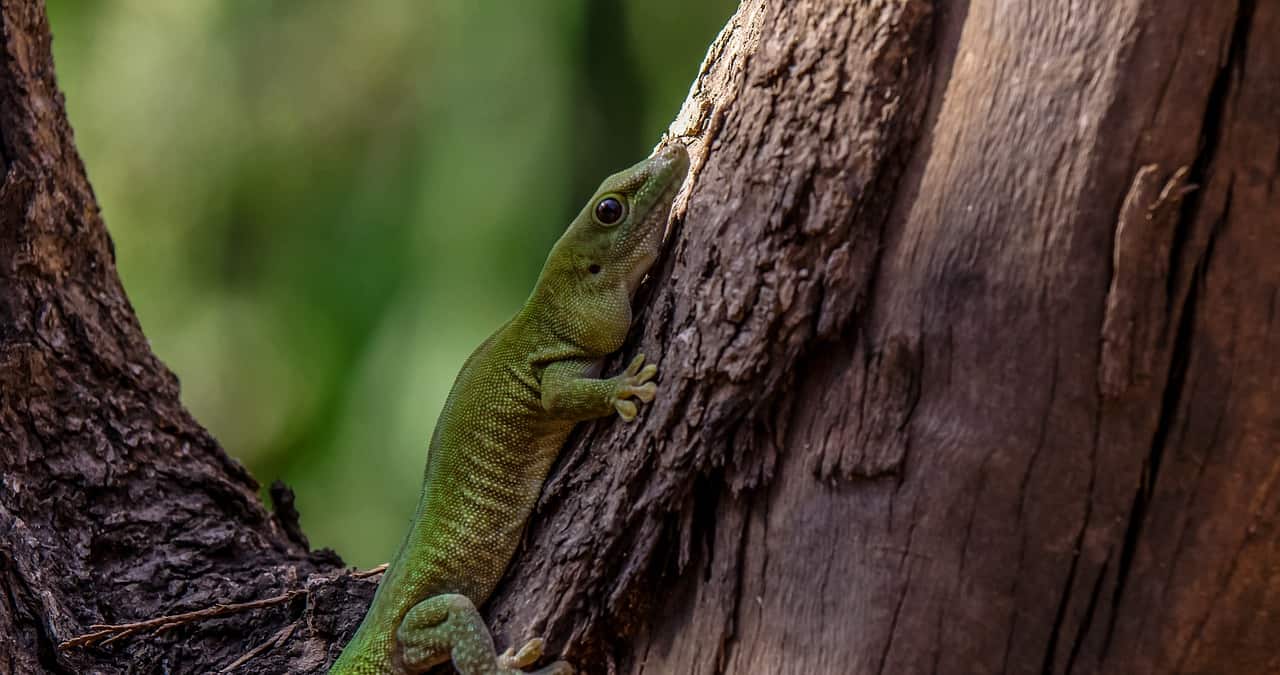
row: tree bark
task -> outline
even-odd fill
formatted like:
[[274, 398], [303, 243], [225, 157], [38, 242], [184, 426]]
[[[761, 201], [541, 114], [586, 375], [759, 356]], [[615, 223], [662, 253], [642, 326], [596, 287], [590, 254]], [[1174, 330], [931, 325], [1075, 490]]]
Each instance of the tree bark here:
[[298, 584], [299, 578], [340, 568], [333, 554], [309, 554], [294, 520], [270, 516], [257, 496], [257, 484], [180, 405], [177, 379], [153, 355], [119, 282], [112, 248], [78, 154], [54, 77], [49, 30], [42, 1], [3, 0], [0, 4], [0, 240], [0, 673], [80, 672], [206, 672], [214, 665], [228, 663], [298, 613], [290, 606], [268, 608], [258, 621], [245, 616], [176, 632], [158, 640], [126, 639], [105, 650], [59, 649], [59, 643], [86, 631], [88, 624], [125, 622], [230, 602], [267, 597]]
[[[746, 2], [714, 44], [672, 132], [693, 133], [694, 176], [662, 258], [640, 298], [635, 331], [624, 352], [659, 356], [661, 396], [633, 426], [601, 421], [579, 429], [552, 476], [521, 551], [488, 610], [503, 645], [538, 632], [588, 672], [727, 673], [963, 672], [1260, 673], [1280, 671], [1280, 488], [1280, 50], [1280, 3], [1263, 1], [1125, 0], [1104, 3], [887, 0]], [[0, 672], [202, 672], [234, 666], [242, 672], [321, 672], [361, 617], [377, 579], [342, 575], [335, 555], [309, 552], [289, 508], [267, 513], [251, 479], [179, 405], [177, 381], [151, 353], [116, 277], [113, 256], [55, 87], [44, 11], [35, 1], [3, 0], [0, 111]], [[96, 623], [121, 623], [267, 597], [273, 604], [153, 632], [142, 627], [107, 645], [58, 647]]]

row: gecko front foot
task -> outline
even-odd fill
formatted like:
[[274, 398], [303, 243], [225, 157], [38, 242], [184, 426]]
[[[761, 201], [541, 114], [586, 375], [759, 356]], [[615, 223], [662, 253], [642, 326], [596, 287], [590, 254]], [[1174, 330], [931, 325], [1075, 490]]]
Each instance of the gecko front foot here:
[[617, 383], [617, 388], [615, 394], [614, 407], [619, 416], [625, 421], [633, 421], [639, 412], [636, 403], [629, 399], [634, 398], [646, 403], [652, 401], [656, 394], [656, 384], [651, 381], [657, 372], [656, 364], [644, 364], [645, 358], [643, 354], [638, 354], [633, 359], [625, 371], [614, 378]]

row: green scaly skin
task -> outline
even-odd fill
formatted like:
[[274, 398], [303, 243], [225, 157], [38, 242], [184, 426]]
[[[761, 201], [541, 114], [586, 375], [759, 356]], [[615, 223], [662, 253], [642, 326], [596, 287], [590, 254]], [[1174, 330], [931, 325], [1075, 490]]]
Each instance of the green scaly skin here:
[[[469, 357], [455, 381], [431, 440], [422, 493], [410, 531], [383, 578], [366, 617], [329, 672], [334, 675], [416, 674], [450, 659], [462, 675], [519, 673], [566, 674], [574, 670], [562, 660], [535, 671], [523, 671], [542, 656], [542, 639], [534, 638], [520, 648], [497, 655], [491, 635], [475, 608], [489, 597], [515, 552], [546, 475], [575, 423], [616, 413], [629, 422], [637, 413], [637, 403], [654, 399], [656, 367], [638, 354], [623, 373], [604, 379], [596, 377], [602, 358], [620, 349], [631, 324], [631, 298], [659, 252], [672, 201], [687, 172], [689, 161], [685, 148], [673, 144], [623, 172], [610, 176], [552, 249], [534, 289], [523, 308]], [[620, 220], [607, 225], [610, 214], [598, 206], [611, 197], [624, 206]]]

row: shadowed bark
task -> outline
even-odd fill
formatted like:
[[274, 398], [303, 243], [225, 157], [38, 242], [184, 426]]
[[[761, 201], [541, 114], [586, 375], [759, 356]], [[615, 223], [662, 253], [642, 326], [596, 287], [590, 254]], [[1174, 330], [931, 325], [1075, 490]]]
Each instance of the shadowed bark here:
[[[603, 421], [581, 427], [560, 460], [508, 577], [488, 608], [502, 646], [536, 633], [588, 672], [652, 673], [1181, 672], [1265, 673], [1280, 670], [1280, 492], [1280, 42], [1280, 2], [1127, 0], [1106, 3], [879, 0], [857, 2], [747, 0], [715, 43], [672, 132], [693, 134], [694, 179], [646, 290], [624, 354], [660, 355], [660, 397], [633, 426]], [[258, 502], [255, 483], [180, 406], [176, 380], [152, 355], [118, 282], [109, 241], [74, 146], [54, 80], [43, 8], [30, 0], [1, 2], [0, 117], [0, 672], [204, 672], [234, 665], [241, 672], [322, 672], [364, 612], [377, 578], [344, 576], [334, 555], [309, 552], [290, 507], [273, 517]], [[57, 647], [97, 623], [120, 623], [273, 597], [277, 601], [152, 632], [145, 626], [106, 646]]]

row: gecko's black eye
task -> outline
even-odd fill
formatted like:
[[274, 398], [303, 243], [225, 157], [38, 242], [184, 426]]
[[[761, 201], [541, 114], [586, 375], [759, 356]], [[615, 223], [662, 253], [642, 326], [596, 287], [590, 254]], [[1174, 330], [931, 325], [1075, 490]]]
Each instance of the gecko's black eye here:
[[623, 217], [625, 213], [625, 207], [618, 198], [610, 196], [602, 199], [596, 204], [594, 212], [595, 218], [600, 224], [607, 225], [612, 225], [618, 223]]
[[589, 273], [593, 275], [598, 274], [601, 270], [601, 265], [593, 263], [588, 268]]

